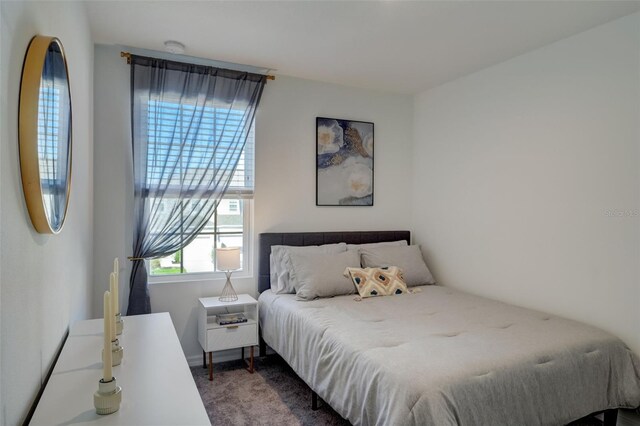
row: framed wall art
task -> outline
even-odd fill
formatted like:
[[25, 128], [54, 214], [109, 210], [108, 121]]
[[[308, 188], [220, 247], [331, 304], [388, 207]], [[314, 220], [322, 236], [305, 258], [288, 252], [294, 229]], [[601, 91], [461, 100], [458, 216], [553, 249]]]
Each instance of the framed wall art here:
[[316, 117], [316, 206], [373, 206], [374, 170], [374, 123], [321, 117]]

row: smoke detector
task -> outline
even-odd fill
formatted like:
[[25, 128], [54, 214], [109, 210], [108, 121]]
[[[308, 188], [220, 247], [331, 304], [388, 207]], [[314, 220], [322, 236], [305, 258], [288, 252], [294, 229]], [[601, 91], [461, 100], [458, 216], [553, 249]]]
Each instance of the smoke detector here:
[[183, 54], [185, 50], [185, 45], [177, 41], [169, 40], [164, 42], [165, 50], [170, 53], [175, 54]]

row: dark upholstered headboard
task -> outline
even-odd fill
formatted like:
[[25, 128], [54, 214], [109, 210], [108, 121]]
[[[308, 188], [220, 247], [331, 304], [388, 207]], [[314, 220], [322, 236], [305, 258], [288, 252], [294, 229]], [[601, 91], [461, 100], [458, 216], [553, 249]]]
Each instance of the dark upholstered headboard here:
[[258, 289], [260, 293], [270, 288], [270, 262], [271, 246], [276, 245], [304, 246], [330, 244], [344, 242], [350, 244], [359, 244], [405, 240], [410, 244], [410, 231], [352, 231], [348, 232], [307, 232], [285, 233], [263, 233], [259, 235], [259, 244]]

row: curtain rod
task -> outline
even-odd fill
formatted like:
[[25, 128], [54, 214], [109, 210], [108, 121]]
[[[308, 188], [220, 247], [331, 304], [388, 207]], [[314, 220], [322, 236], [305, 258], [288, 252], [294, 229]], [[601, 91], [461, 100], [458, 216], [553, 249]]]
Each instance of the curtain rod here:
[[[129, 52], [121, 51], [120, 53], [121, 57], [122, 57], [126, 58], [127, 62], [127, 64], [130, 64], [131, 62], [131, 53]], [[269, 80], [275, 80], [275, 76], [271, 75], [266, 75], [266, 79]]]

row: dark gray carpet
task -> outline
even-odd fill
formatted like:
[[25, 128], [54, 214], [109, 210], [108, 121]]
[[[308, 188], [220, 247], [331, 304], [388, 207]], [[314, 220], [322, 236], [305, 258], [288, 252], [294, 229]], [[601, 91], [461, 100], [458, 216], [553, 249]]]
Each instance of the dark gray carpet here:
[[321, 401], [321, 408], [315, 412], [311, 408], [311, 391], [306, 385], [277, 354], [261, 358], [255, 358], [255, 370], [253, 374], [244, 369], [241, 360], [214, 364], [214, 376], [212, 382], [208, 380], [208, 370], [201, 367], [195, 367], [191, 370], [212, 424], [217, 425], [350, 425], [346, 420]]
[[[311, 408], [311, 391], [306, 385], [277, 354], [255, 359], [255, 371], [252, 375], [245, 370], [241, 361], [236, 361], [214, 364], [214, 379], [211, 383], [208, 379], [208, 370], [201, 367], [191, 368], [192, 373], [210, 419], [213, 425], [349, 425], [350, 423], [339, 415], [326, 404], [321, 401], [321, 408], [315, 412]], [[573, 422], [570, 426], [591, 426], [602, 425], [601, 421], [593, 416]], [[630, 424], [625, 422], [624, 415], [628, 412], [621, 412], [618, 422], [619, 425]]]

